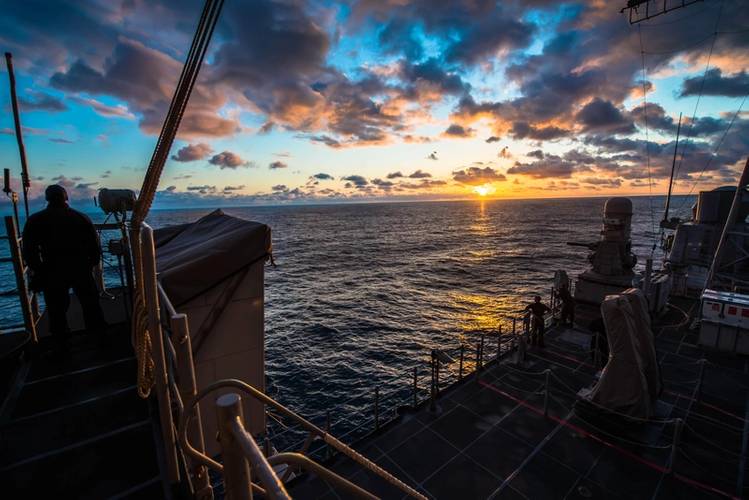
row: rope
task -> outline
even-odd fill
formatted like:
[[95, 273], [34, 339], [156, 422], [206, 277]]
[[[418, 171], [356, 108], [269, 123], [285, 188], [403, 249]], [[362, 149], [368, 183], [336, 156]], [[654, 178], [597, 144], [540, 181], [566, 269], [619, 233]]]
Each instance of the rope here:
[[206, 0], [197, 29], [184, 65], [174, 94], [153, 154], [146, 172], [132, 218], [132, 225], [137, 228], [145, 219], [150, 209], [158, 186], [159, 180], [195, 83], [219, 16], [224, 0]]
[[641, 53], [642, 69], [643, 112], [645, 131], [645, 144], [649, 192], [648, 199], [650, 211], [651, 227], [651, 232], [653, 240], [653, 246], [651, 252], [651, 258], [656, 248], [656, 237], [655, 222], [652, 198], [652, 182], [649, 146], [649, 132], [647, 118], [647, 79], [645, 57], [645, 52], [643, 46], [641, 26], [638, 23], [638, 35]]

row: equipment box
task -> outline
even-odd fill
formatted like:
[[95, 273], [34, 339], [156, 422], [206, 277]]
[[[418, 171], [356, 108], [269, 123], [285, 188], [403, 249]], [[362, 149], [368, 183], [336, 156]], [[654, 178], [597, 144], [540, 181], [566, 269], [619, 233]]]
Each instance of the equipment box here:
[[699, 340], [700, 345], [739, 354], [749, 354], [749, 295], [730, 292], [722, 292], [706, 289], [702, 294], [701, 317], [701, 326]]

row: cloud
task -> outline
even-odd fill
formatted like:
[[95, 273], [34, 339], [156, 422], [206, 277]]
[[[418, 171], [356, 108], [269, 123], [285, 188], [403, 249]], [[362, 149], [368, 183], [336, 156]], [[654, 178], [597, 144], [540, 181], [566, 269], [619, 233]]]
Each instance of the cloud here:
[[241, 185], [228, 185], [224, 187], [223, 191], [226, 192], [239, 191], [245, 189], [245, 185], [243, 184]]
[[417, 179], [428, 178], [432, 177], [432, 175], [419, 169], [410, 174], [408, 177], [412, 179]]
[[51, 142], [63, 144], [72, 144], [75, 142], [74, 141], [64, 138], [56, 137], [52, 137], [48, 139]]
[[509, 148], [508, 146], [504, 146], [498, 153], [498, 157], [501, 158], [507, 159], [512, 158], [512, 154], [510, 153]]
[[582, 108], [576, 115], [576, 120], [581, 123], [585, 131], [608, 131], [609, 133], [624, 134], [629, 134], [635, 131], [633, 124], [621, 111], [609, 101], [596, 97]]
[[171, 156], [171, 159], [178, 162], [190, 162], [204, 159], [213, 151], [209, 144], [204, 143], [198, 143], [194, 144], [189, 144], [179, 149], [177, 154]]
[[390, 179], [392, 179], [401, 178], [405, 176], [399, 171], [395, 172], [394, 172], [387, 174], [387, 178]]
[[335, 178], [334, 177], [328, 174], [324, 173], [317, 173], [312, 176], [312, 178], [314, 178], [318, 180], [332, 180]]
[[427, 157], [427, 159], [433, 160], [436, 161], [439, 159], [436, 151], [432, 151]]
[[363, 188], [369, 184], [367, 180], [363, 176], [357, 175], [350, 175], [341, 178], [341, 180], [344, 180], [359, 189]]
[[[160, 131], [182, 64], [167, 54], [146, 46], [137, 41], [121, 37], [106, 60], [102, 70], [96, 69], [83, 59], [77, 59], [66, 71], [59, 71], [50, 78], [51, 85], [59, 89], [72, 92], [83, 92], [93, 95], [106, 95], [115, 97], [128, 103], [128, 108], [140, 116], [140, 128], [146, 133], [155, 134]], [[216, 87], [198, 85], [193, 90], [189, 105], [180, 125], [180, 136], [188, 137], [199, 136], [228, 136], [240, 129], [238, 121], [222, 117], [217, 111], [226, 103], [226, 96]]]
[[728, 76], [723, 76], [720, 68], [713, 68], [704, 73], [704, 81], [702, 76], [697, 76], [685, 79], [682, 84], [679, 94], [679, 97], [691, 96], [700, 94], [705, 95], [733, 97], [742, 97], [749, 94], [749, 75], [745, 70]]
[[535, 127], [523, 121], [517, 121], [512, 124], [510, 132], [511, 136], [516, 139], [531, 139], [539, 141], [549, 141], [569, 136], [572, 131], [555, 126]]
[[272, 186], [272, 190], [275, 191], [287, 191], [288, 189], [289, 188], [285, 185], [283, 184], [280, 184]]
[[464, 169], [458, 170], [453, 172], [452, 175], [453, 180], [460, 183], [470, 185], [479, 185], [499, 181], [506, 181], [506, 176], [491, 167], [486, 167], [482, 168], [478, 167], [469, 167]]
[[288, 168], [288, 164], [285, 163], [279, 160], [278, 160], [271, 162], [268, 167], [270, 170], [283, 169]]
[[241, 158], [238, 154], [228, 151], [224, 151], [213, 156], [209, 161], [210, 164], [218, 166], [222, 169], [227, 168], [235, 169], [239, 167], [244, 167], [249, 166], [249, 162]]
[[31, 90], [26, 93], [30, 95], [26, 98], [20, 96], [18, 99], [21, 112], [28, 111], [37, 111], [58, 112], [65, 111], [69, 108], [60, 98], [41, 92]]
[[95, 112], [101, 116], [108, 117], [113, 117], [131, 119], [135, 119], [134, 115], [124, 104], [119, 104], [112, 106], [103, 103], [95, 99], [76, 96], [71, 97], [71, 99], [78, 104], [89, 107]]
[[452, 124], [443, 132], [443, 136], [450, 137], [469, 137], [473, 136], [475, 132], [474, 129], [464, 127], [458, 124]]
[[556, 155], [544, 155], [544, 158], [539, 160], [528, 163], [516, 162], [512, 167], [507, 170], [507, 174], [523, 175], [538, 179], [547, 178], [569, 178], [574, 173], [578, 171], [586, 171], [591, 169], [585, 166], [579, 166], [577, 162], [566, 160]]
[[484, 141], [487, 143], [492, 143], [497, 142], [501, 139], [499, 137], [495, 136], [491, 136]]
[[216, 185], [209, 185], [205, 185], [187, 186], [187, 190], [197, 192], [202, 195], [214, 193], [216, 192]]

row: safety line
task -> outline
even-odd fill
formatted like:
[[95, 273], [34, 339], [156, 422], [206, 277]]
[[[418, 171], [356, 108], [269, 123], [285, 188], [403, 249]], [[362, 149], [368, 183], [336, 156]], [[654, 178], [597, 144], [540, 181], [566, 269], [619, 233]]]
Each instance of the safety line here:
[[[589, 437], [595, 441], [613, 450], [662, 474], [669, 473], [667, 468], [643, 458], [636, 454], [626, 449], [609, 442], [576, 425], [569, 422], [569, 419], [563, 419], [555, 416], [549, 413], [546, 417], [580, 434], [584, 437]], [[739, 500], [739, 498], [731, 494], [712, 486], [674, 472], [673, 477], [689, 485], [729, 498]], [[517, 398], [500, 389], [480, 379], [479, 384], [523, 406], [539, 415], [544, 416], [543, 410]]]

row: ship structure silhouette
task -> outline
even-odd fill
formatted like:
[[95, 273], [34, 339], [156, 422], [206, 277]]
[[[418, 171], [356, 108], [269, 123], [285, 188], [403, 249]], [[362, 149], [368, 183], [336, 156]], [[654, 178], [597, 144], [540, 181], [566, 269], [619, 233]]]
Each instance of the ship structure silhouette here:
[[[663, 217], [663, 262], [633, 254], [631, 237], [632, 203], [628, 198], [609, 198], [602, 211], [600, 235], [587, 242], [569, 242], [588, 251], [589, 269], [574, 277], [562, 269], [548, 269], [550, 294], [540, 299], [548, 308], [518, 306], [519, 313], [498, 319], [498, 328], [431, 351], [394, 396], [372, 387], [372, 412], [355, 428], [339, 436], [329, 430], [338, 413], [331, 407], [324, 422], [311, 421], [265, 393], [264, 270], [273, 257], [271, 227], [214, 211], [195, 221], [154, 230], [145, 222], [166, 160], [221, 10], [222, 1], [208, 0], [140, 191], [101, 189], [98, 203], [108, 219], [96, 228], [107, 235], [104, 251], [116, 259], [119, 286], [107, 288], [100, 281], [101, 303], [108, 324], [103, 331], [83, 331], [80, 306], [73, 298], [68, 318], [74, 332], [67, 356], [49, 356], [48, 316], [30, 285], [20, 234], [19, 199], [5, 174], [5, 190], [14, 202], [15, 214], [5, 218], [6, 234], [23, 323], [0, 334], [0, 466], [6, 498], [408, 498], [746, 498], [749, 488], [746, 483], [749, 421], [749, 160], [737, 185], [699, 193], [689, 221]], [[654, 6], [649, 2], [629, 1], [626, 7], [633, 23], [691, 4]], [[8, 56], [16, 131], [23, 168], [21, 195], [27, 200], [29, 179], [11, 64]], [[574, 323], [562, 322], [569, 317], [574, 301]]]

